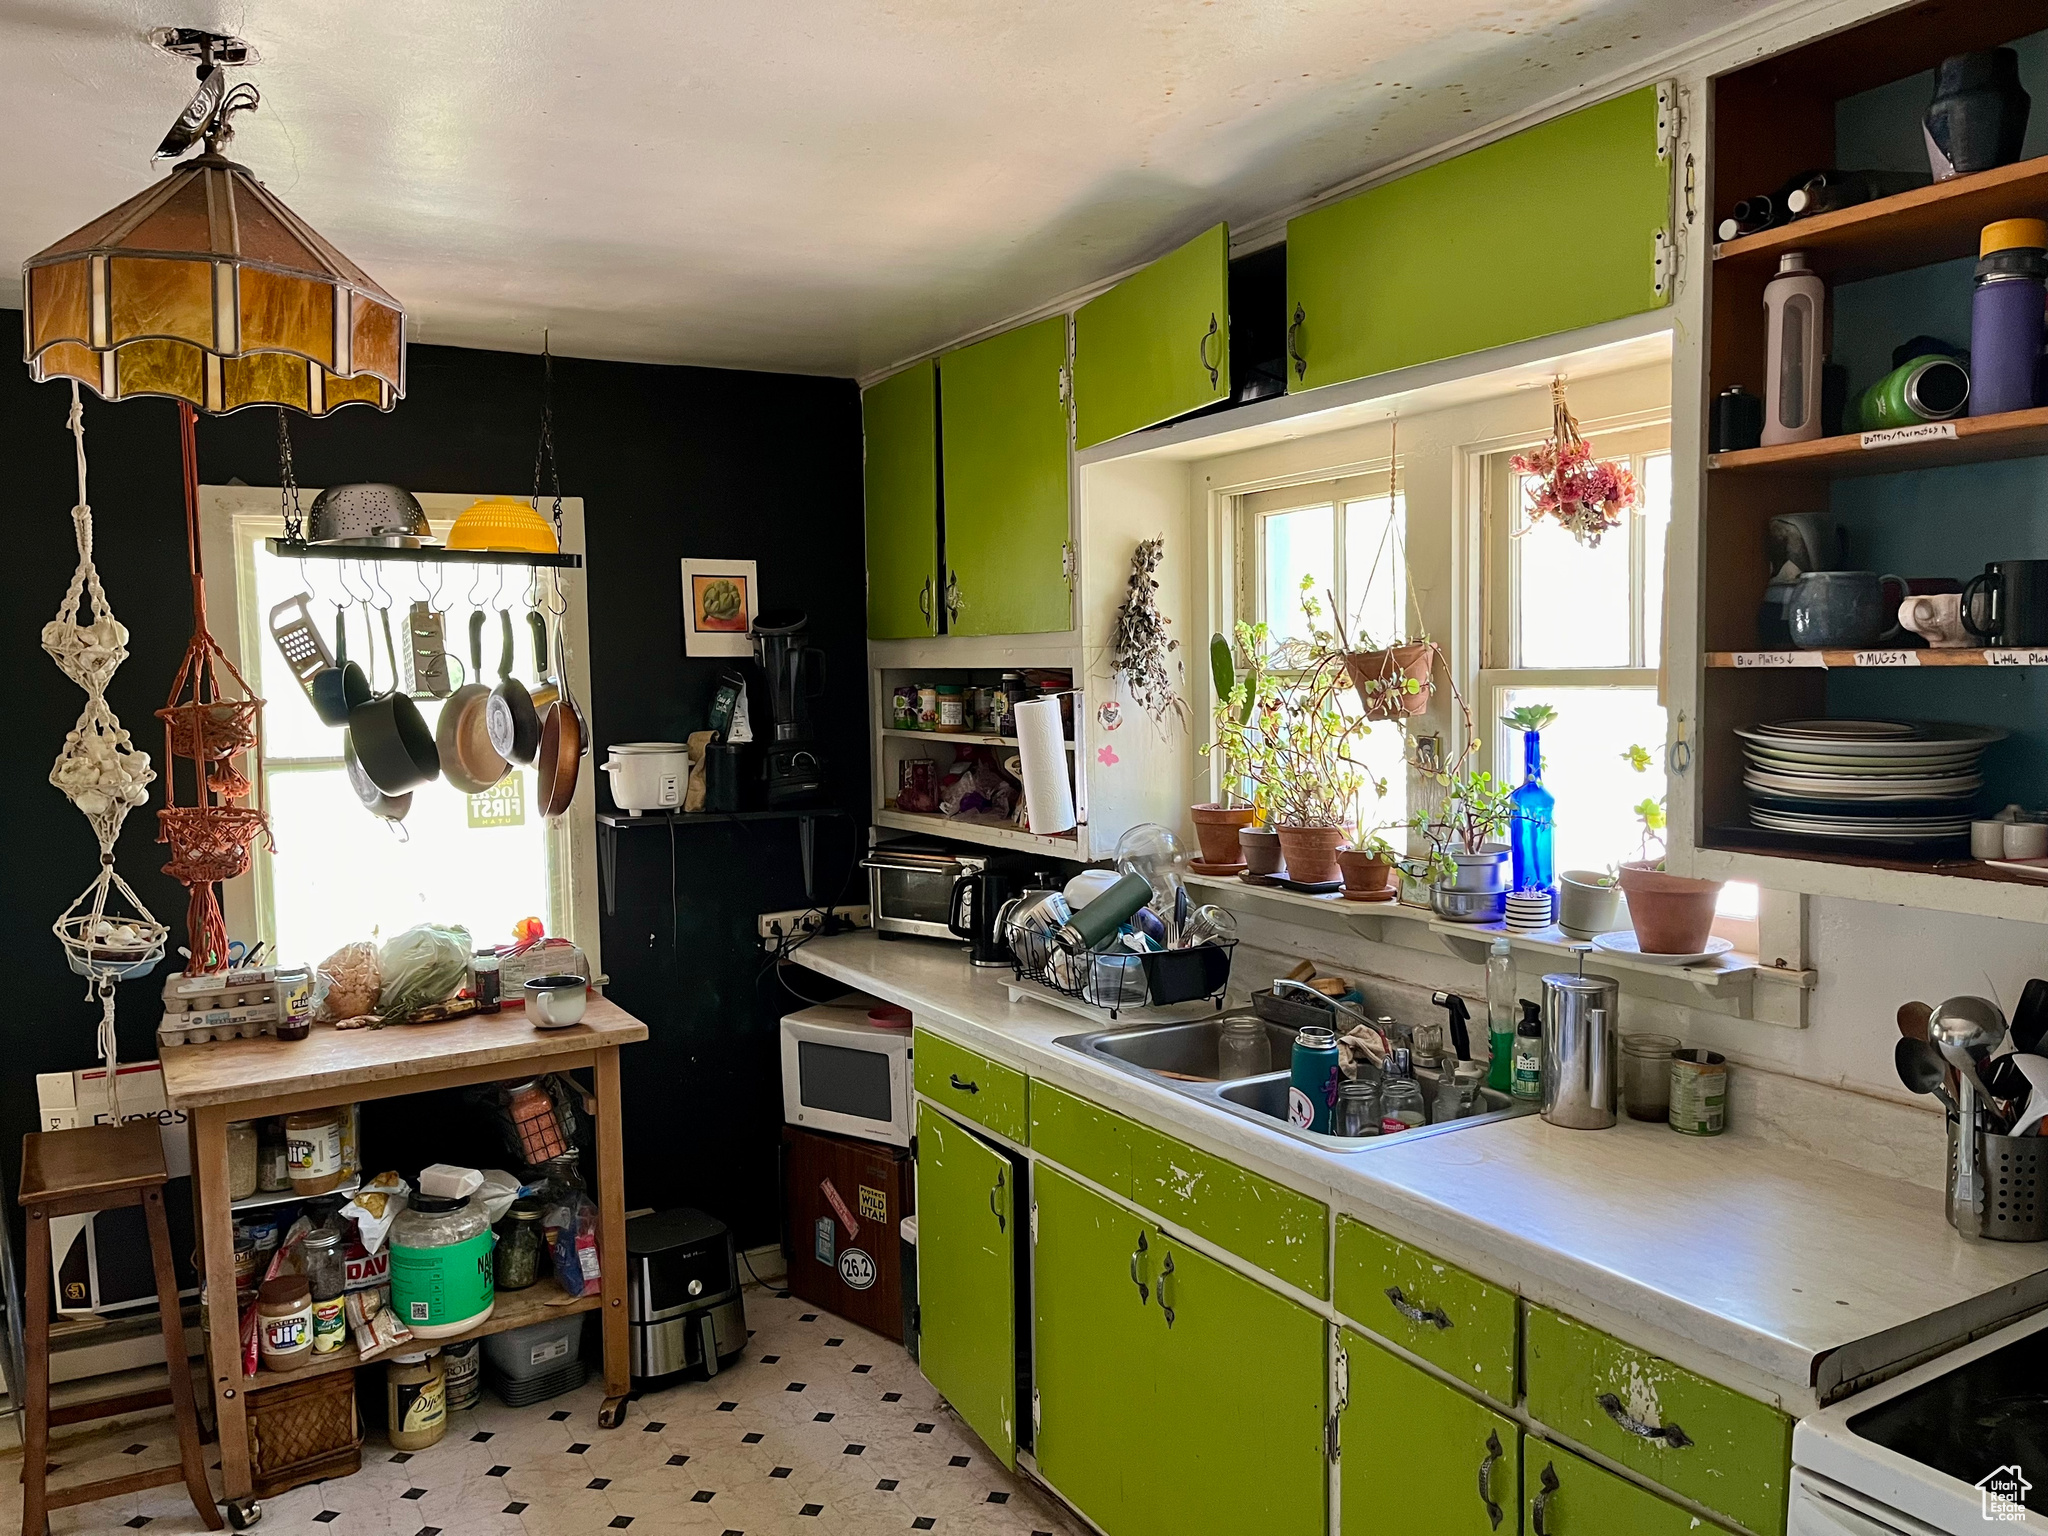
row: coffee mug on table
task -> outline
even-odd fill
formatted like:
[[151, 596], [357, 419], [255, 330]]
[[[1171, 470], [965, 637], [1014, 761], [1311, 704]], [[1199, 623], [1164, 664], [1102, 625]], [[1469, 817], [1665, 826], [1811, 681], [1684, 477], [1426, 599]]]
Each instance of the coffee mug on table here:
[[1899, 607], [1898, 618], [1901, 627], [1922, 637], [1934, 648], [1965, 648], [1977, 643], [1963, 624], [1962, 599], [1958, 593], [1909, 596]]
[[[1863, 647], [1898, 635], [1891, 621], [1898, 613], [1907, 591], [1903, 577], [1866, 571], [1810, 571], [1799, 577], [1785, 611], [1793, 645], [1806, 649]], [[1887, 601], [1886, 584], [1892, 584], [1891, 595]]]
[[2048, 646], [2048, 560], [2027, 559], [1993, 562], [1966, 583], [1962, 597], [1962, 619], [1970, 635], [1993, 646]]

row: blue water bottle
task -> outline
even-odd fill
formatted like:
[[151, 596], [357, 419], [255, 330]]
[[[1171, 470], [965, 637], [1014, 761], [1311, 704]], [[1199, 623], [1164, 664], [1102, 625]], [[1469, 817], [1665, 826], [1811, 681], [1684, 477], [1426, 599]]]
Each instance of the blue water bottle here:
[[1973, 290], [1969, 414], [1976, 417], [2028, 409], [2036, 405], [2036, 379], [2044, 338], [2044, 297], [2048, 284], [2048, 223], [2035, 219], [2009, 219], [1983, 228]]
[[1298, 1030], [1293, 1050], [1288, 1105], [1288, 1120], [1295, 1126], [1329, 1135], [1332, 1113], [1341, 1076], [1336, 1036], [1331, 1029], [1321, 1026], [1306, 1026]]

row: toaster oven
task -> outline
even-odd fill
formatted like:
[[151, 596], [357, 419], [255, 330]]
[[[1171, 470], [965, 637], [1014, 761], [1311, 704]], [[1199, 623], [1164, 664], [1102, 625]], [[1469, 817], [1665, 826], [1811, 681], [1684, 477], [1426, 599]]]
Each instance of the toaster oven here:
[[951, 898], [956, 880], [982, 872], [988, 861], [985, 856], [957, 854], [937, 846], [896, 844], [875, 848], [863, 862], [868, 874], [871, 927], [881, 932], [957, 940], [949, 926]]

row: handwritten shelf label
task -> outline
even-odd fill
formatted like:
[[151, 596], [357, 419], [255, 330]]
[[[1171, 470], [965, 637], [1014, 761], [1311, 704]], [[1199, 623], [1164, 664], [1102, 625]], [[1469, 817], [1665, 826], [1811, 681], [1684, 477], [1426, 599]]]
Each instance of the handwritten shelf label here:
[[2015, 667], [2048, 665], [2048, 650], [2028, 649], [2013, 647], [1996, 647], [1987, 649], [1983, 652], [1984, 664], [1991, 667]]
[[1910, 649], [1887, 649], [1883, 650], [1859, 650], [1854, 653], [1854, 666], [1861, 668], [1914, 667], [1920, 666], [1919, 651]]
[[1910, 426], [1864, 432], [1860, 434], [1860, 447], [1866, 450], [1886, 448], [1928, 441], [1955, 440], [1957, 436], [1955, 423], [1950, 421], [1920, 423]]
[[1787, 651], [1734, 652], [1734, 662], [1736, 669], [1767, 668], [1824, 668], [1826, 664], [1823, 654], [1816, 650]]

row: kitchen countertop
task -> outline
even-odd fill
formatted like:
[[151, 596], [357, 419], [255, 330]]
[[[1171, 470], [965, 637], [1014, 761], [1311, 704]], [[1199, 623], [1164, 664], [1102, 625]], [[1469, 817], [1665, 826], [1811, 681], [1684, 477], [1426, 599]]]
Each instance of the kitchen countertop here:
[[975, 971], [957, 946], [859, 933], [809, 941], [794, 953], [797, 964], [911, 1009], [920, 1024], [996, 1059], [1216, 1151], [1541, 1303], [1569, 1312], [1688, 1367], [1803, 1414], [1867, 1377], [1942, 1350], [1991, 1325], [2048, 1303], [2048, 1245], [1965, 1241], [1944, 1222], [1941, 1194], [1731, 1130], [1719, 1138], [1693, 1138], [1632, 1121], [1598, 1134], [1560, 1129], [1532, 1116], [1413, 1138], [1387, 1137], [1358, 1152], [1327, 1152], [1056, 1045], [1058, 1037], [1117, 1027], [1104, 1012], [1092, 1022], [1051, 1003], [1008, 999], [1009, 971]]

